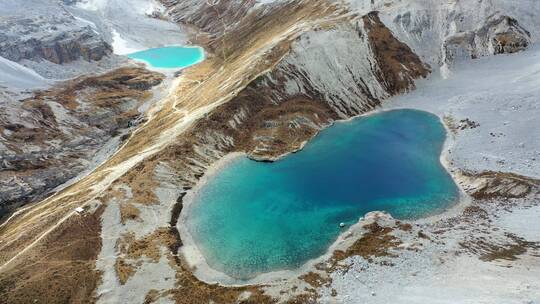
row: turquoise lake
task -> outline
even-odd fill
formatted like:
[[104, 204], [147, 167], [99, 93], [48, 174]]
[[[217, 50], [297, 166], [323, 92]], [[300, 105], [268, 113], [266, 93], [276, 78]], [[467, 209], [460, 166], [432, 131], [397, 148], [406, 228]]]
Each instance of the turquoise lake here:
[[169, 47], [155, 48], [130, 54], [127, 56], [130, 58], [143, 61], [156, 68], [182, 68], [190, 66], [204, 60], [204, 52], [202, 48], [196, 47], [189, 47], [171, 46]]
[[395, 110], [380, 113], [337, 124], [323, 131], [299, 152], [273, 163], [256, 162], [244, 157], [236, 159], [210, 178], [196, 196], [188, 212], [186, 225], [195, 242], [211, 267], [239, 280], [249, 279], [261, 273], [299, 267], [308, 260], [322, 255], [343, 230], [338, 227], [341, 222], [352, 224], [368, 212], [377, 210], [390, 212], [397, 219], [413, 219], [440, 213], [455, 203], [459, 196], [459, 191], [451, 177], [440, 163], [440, 156], [447, 132], [436, 116], [425, 112], [413, 110]]

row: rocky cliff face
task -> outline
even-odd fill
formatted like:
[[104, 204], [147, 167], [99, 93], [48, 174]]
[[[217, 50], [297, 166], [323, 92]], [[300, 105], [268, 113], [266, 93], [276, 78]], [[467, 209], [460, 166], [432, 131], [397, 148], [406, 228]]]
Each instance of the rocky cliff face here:
[[[56, 64], [62, 64], [81, 59], [89, 61], [97, 61], [112, 53], [111, 47], [88, 27], [68, 32], [59, 32], [46, 38], [36, 37], [21, 37], [17, 35], [9, 36], [4, 34], [1, 38], [0, 47], [0, 56], [16, 62], [26, 59], [35, 61], [46, 60]], [[22, 23], [26, 26], [33, 21], [29, 20], [15, 20], [9, 22], [12, 24]], [[7, 32], [13, 29], [8, 28], [4, 25], [0, 30]]]
[[[27, 6], [33, 6], [32, 10], [28, 11], [19, 4], [0, 4], [7, 15], [0, 22], [0, 56], [16, 62], [26, 59], [34, 61], [46, 60], [56, 64], [68, 63], [80, 59], [91, 61], [97, 61], [112, 53], [111, 46], [88, 24], [76, 19], [59, 5], [38, 1], [34, 1]], [[32, 12], [41, 12], [48, 17], [41, 16]]]
[[[370, 109], [388, 96], [406, 91], [414, 86], [414, 79], [427, 76], [429, 69], [412, 51], [408, 46], [397, 40], [379, 18], [378, 13], [370, 13], [361, 19], [353, 17], [351, 22], [340, 22], [326, 26], [322, 26], [302, 35], [294, 41], [287, 55], [265, 75], [260, 77], [248, 87], [266, 93], [273, 103], [277, 103], [300, 96], [306, 98], [327, 102], [339, 117], [349, 117]], [[174, 21], [190, 24], [212, 35], [206, 43], [212, 49], [231, 49], [242, 46], [226, 40], [247, 40], [240, 36], [248, 36], [249, 32], [244, 30], [248, 24], [253, 25], [253, 21], [264, 19], [267, 14], [279, 19], [279, 10], [290, 11], [294, 6], [303, 5], [293, 1], [222, 1], [213, 4], [189, 1], [166, 0], [162, 1], [168, 8], [168, 13]], [[216, 52], [215, 56], [221, 56], [222, 52]]]
[[531, 41], [531, 36], [529, 32], [520, 25], [516, 19], [502, 15], [495, 15], [488, 18], [483, 26], [472, 31], [462, 32], [446, 38], [443, 45], [443, 63], [450, 64], [456, 60], [470, 58], [475, 58], [492, 55], [508, 53], [514, 53], [526, 49]]
[[213, 38], [226, 31], [247, 16], [253, 7], [257, 4], [257, 0], [244, 0], [236, 1], [232, 0], [216, 1], [180, 0], [160, 0], [168, 9], [168, 14], [172, 21], [197, 27], [201, 31], [208, 34]]
[[[344, 119], [372, 110], [388, 97], [414, 88], [415, 79], [428, 76], [429, 68], [412, 51], [409, 47], [396, 39], [380, 20], [377, 13], [373, 12], [363, 17], [357, 17], [325, 27], [318, 27], [311, 31], [304, 33], [291, 43], [289, 51], [270, 70], [253, 81], [226, 105], [216, 111], [219, 118], [213, 118], [212, 121], [220, 121], [219, 127], [205, 124], [201, 129], [212, 129], [208, 134], [217, 134], [211, 142], [220, 142], [224, 140], [231, 143], [222, 143], [227, 147], [246, 152], [253, 158], [262, 160], [273, 159], [302, 147], [304, 143], [320, 130], [337, 119]], [[236, 24], [229, 27], [234, 32], [242, 32], [242, 20], [236, 20]], [[254, 15], [263, 14], [254, 9], [249, 13]], [[221, 46], [212, 41], [213, 45]]]
[[265, 90], [277, 102], [297, 96], [302, 96], [326, 102], [341, 117], [348, 117], [362, 113], [378, 104], [387, 97], [414, 88], [414, 79], [427, 76], [429, 69], [406, 45], [397, 40], [379, 19], [377, 13], [371, 13], [356, 21], [336, 25], [327, 29], [320, 29], [304, 34], [294, 42], [289, 53], [265, 79], [260, 79], [258, 86]]

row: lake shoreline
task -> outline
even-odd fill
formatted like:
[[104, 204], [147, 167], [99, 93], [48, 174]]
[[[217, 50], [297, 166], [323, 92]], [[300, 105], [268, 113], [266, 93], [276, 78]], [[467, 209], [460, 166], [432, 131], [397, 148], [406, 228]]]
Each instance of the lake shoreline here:
[[[165, 73], [173, 73], [186, 68], [197, 64], [205, 60], [207, 56], [203, 47], [191, 45], [170, 45], [167, 46], [139, 51], [125, 55], [129, 58], [134, 61], [142, 63], [149, 70]], [[160, 53], [168, 51], [173, 52], [173, 51], [180, 52], [186, 50], [197, 50], [198, 54], [189, 54], [198, 57], [186, 62], [180, 61], [182, 59], [183, 61], [187, 54], [167, 54], [162, 57], [173, 58], [177, 58], [177, 60], [173, 62], [162, 62], [159, 60], [161, 56]], [[155, 62], [151, 61], [155, 58]], [[148, 58], [142, 58], [144, 57], [150, 57]]]
[[[197, 278], [208, 283], [216, 283], [223, 286], [243, 286], [257, 284], [267, 284], [284, 279], [292, 279], [315, 269], [315, 265], [325, 261], [332, 256], [334, 251], [347, 249], [351, 244], [349, 237], [353, 234], [357, 235], [354, 239], [359, 239], [364, 232], [362, 227], [372, 220], [363, 217], [373, 214], [385, 214], [392, 218], [387, 212], [373, 211], [361, 216], [359, 221], [340, 232], [336, 240], [332, 242], [324, 254], [312, 259], [308, 260], [299, 267], [289, 270], [279, 270], [261, 273], [248, 280], [236, 279], [211, 267], [207, 262], [193, 238], [186, 224], [187, 218], [190, 214], [190, 209], [200, 191], [210, 179], [234, 161], [241, 157], [247, 157], [256, 161], [262, 161], [253, 159], [243, 152], [233, 152], [224, 156], [209, 167], [204, 175], [191, 190], [187, 192], [183, 199], [184, 208], [177, 225], [179, 231], [184, 244], [181, 251], [186, 261]], [[439, 161], [443, 168], [450, 175], [458, 190], [458, 196], [455, 202], [440, 213], [423, 216], [417, 219], [401, 220], [406, 223], [428, 223], [459, 214], [470, 203], [470, 199], [461, 186], [460, 176], [452, 168], [448, 158], [448, 153], [454, 142], [450, 131], [439, 116], [430, 112], [426, 112], [437, 117], [446, 131], [446, 135], [441, 149]], [[359, 118], [394, 110], [380, 108], [373, 111], [346, 119], [336, 121], [327, 127], [340, 123], [344, 123]], [[273, 162], [281, 159], [287, 155], [301, 151], [305, 144], [298, 149], [271, 160], [262, 160], [265, 162]]]

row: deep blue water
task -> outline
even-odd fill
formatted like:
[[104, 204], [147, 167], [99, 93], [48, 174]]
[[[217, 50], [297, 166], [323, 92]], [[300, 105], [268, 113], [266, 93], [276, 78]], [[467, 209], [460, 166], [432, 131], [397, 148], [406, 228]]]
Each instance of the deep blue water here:
[[301, 151], [274, 163], [262, 163], [243, 158], [236, 159], [210, 179], [197, 196], [188, 215], [188, 229], [211, 267], [239, 279], [247, 279], [263, 272], [295, 268], [309, 260], [323, 254], [340, 233], [339, 222], [356, 223], [359, 218], [370, 211], [383, 210], [400, 219], [412, 219], [440, 212], [454, 203], [459, 195], [455, 184], [440, 162], [440, 155], [445, 138], [445, 130], [437, 117], [429, 113], [413, 110], [396, 110], [384, 112], [342, 123], [338, 123], [322, 132]]
[[155, 48], [130, 54], [128, 56], [129, 58], [141, 60], [146, 62], [153, 67], [158, 68], [182, 68], [190, 66], [203, 60], [204, 58], [204, 52], [201, 48], [195, 47], [189, 47], [171, 46], [169, 47]]

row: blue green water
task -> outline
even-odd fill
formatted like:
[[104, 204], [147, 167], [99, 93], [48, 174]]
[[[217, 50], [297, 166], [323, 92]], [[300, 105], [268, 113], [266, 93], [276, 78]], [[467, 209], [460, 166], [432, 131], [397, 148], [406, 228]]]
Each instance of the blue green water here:
[[189, 47], [171, 46], [169, 47], [155, 48], [130, 54], [128, 56], [129, 58], [141, 60], [156, 68], [182, 68], [190, 66], [204, 60], [204, 52], [202, 48], [194, 47]]
[[322, 255], [341, 232], [339, 226], [341, 222], [352, 224], [368, 212], [377, 210], [388, 211], [397, 219], [411, 219], [431, 215], [444, 210], [458, 199], [458, 189], [450, 176], [440, 163], [440, 155], [446, 134], [444, 128], [437, 117], [429, 113], [413, 110], [396, 110], [381, 113], [337, 124], [323, 131], [300, 152], [273, 163], [255, 162], [244, 157], [234, 160], [225, 168], [209, 179], [195, 199], [187, 218], [187, 228], [211, 267], [239, 279], [249, 279], [260, 273], [298, 267], [310, 259]]

